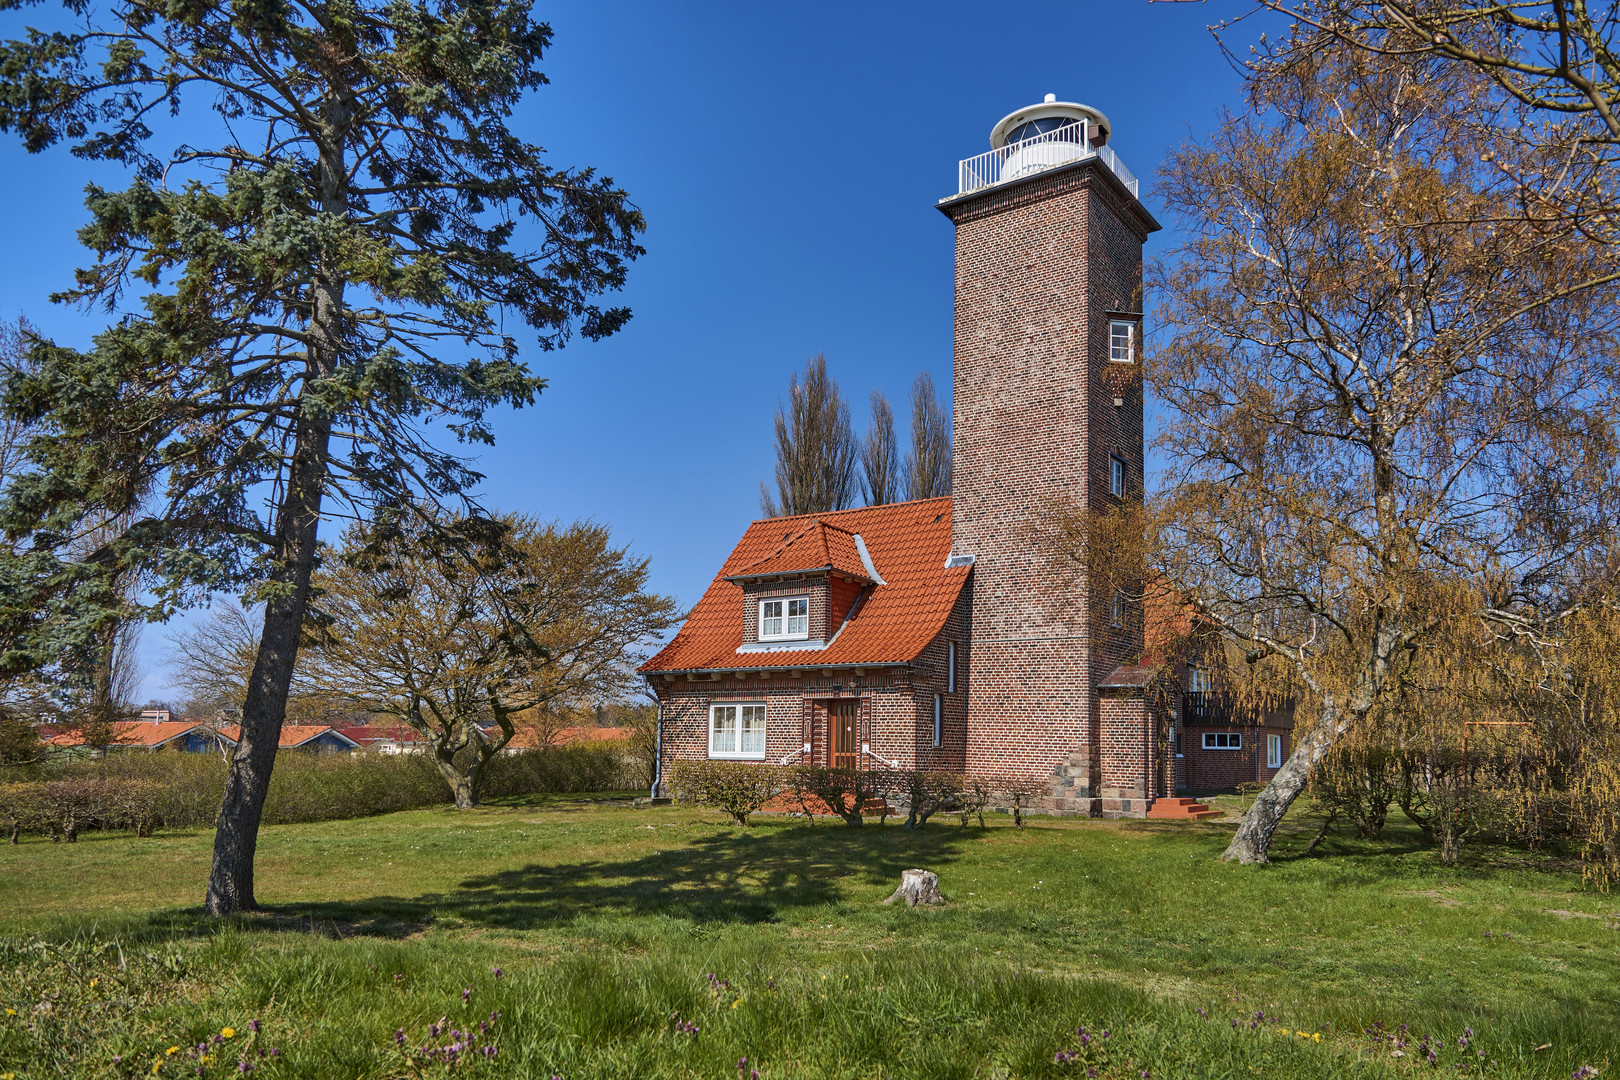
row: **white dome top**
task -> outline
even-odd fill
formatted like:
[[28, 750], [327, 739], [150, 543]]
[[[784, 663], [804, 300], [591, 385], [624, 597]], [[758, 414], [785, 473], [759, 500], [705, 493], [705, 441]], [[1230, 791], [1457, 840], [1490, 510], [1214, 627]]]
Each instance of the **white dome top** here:
[[1054, 94], [1047, 94], [1045, 102], [1022, 108], [1006, 116], [995, 125], [990, 135], [991, 149], [1000, 149], [1008, 144], [1010, 134], [1034, 121], [1053, 119], [1068, 121], [1086, 121], [1097, 125], [1102, 130], [1102, 136], [1094, 141], [1098, 145], [1105, 144], [1111, 132], [1111, 123], [1101, 111], [1080, 103], [1056, 101]]

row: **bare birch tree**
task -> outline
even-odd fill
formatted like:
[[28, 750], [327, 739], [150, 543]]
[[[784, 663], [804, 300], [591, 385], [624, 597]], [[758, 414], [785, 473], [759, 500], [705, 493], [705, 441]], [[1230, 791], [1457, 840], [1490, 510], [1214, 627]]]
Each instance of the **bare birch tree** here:
[[776, 465], [774, 498], [762, 482], [759, 507], [766, 517], [789, 516], [849, 509], [858, 494], [856, 469], [860, 455], [852, 430], [848, 405], [842, 400], [837, 383], [828, 375], [824, 355], [818, 354], [808, 359], [802, 378], [797, 373], [791, 377], [787, 405], [778, 407], [775, 419]]
[[1476, 74], [1431, 58], [1326, 50], [1254, 83], [1251, 114], [1228, 120], [1207, 143], [1182, 148], [1161, 168], [1159, 194], [1186, 237], [1151, 273], [1167, 341], [1148, 356], [1147, 376], [1170, 416], [1161, 444], [1169, 465], [1167, 487], [1144, 521], [1150, 557], [1141, 579], [1184, 599], [1275, 689], [1299, 700], [1296, 749], [1245, 817], [1225, 857], [1264, 862], [1275, 829], [1314, 767], [1342, 736], [1397, 700], [1413, 657], [1461, 619], [1524, 635], [1557, 616], [1572, 568], [1606, 545], [1616, 517], [1616, 306], [1604, 253], [1578, 236], [1523, 217], [1509, 164], [1533, 163], [1541, 149], [1516, 139], [1525, 109]]

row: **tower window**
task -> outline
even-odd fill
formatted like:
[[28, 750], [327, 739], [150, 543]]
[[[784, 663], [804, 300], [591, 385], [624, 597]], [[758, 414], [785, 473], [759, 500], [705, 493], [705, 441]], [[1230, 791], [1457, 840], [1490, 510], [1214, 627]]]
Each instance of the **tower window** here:
[[1110, 325], [1110, 362], [1136, 363], [1136, 341], [1137, 323], [1129, 320], [1111, 320]]
[[760, 601], [759, 639], [764, 640], [808, 637], [808, 596]]
[[957, 643], [953, 641], [949, 643], [948, 652], [947, 685], [947, 692], [953, 693], [957, 691]]
[[1114, 595], [1111, 614], [1111, 625], [1116, 628], [1124, 627], [1126, 620], [1126, 606], [1127, 602], [1123, 592], [1116, 591]]
[[1110, 456], [1110, 467], [1109, 490], [1111, 495], [1123, 499], [1126, 493], [1126, 466], [1124, 460], [1117, 456]]
[[933, 746], [939, 748], [942, 744], [942, 696], [935, 693], [933, 701]]

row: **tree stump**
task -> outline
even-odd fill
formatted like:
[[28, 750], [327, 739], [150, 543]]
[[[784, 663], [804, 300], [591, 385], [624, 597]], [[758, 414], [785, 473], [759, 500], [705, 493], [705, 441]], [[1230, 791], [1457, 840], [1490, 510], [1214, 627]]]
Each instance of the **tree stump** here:
[[903, 870], [901, 885], [884, 903], [889, 904], [898, 899], [903, 900], [910, 908], [920, 904], [931, 905], [945, 902], [938, 888], [938, 879], [935, 873], [920, 869]]

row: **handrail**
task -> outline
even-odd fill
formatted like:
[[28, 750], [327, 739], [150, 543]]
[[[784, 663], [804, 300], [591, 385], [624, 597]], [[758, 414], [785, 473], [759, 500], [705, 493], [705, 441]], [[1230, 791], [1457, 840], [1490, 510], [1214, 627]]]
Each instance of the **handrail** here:
[[899, 762], [886, 759], [871, 750], [869, 743], [862, 743], [862, 753], [870, 756], [893, 769], [901, 769], [902, 767]]
[[[1052, 130], [960, 161], [957, 195], [966, 194], [1077, 161], [1098, 157], [1114, 173], [1133, 195], [1139, 197], [1139, 182], [1110, 147], [1092, 145], [1089, 128], [1086, 121], [1075, 121]], [[1010, 161], [1014, 167], [1010, 172], [1006, 167]]]
[[802, 753], [807, 755], [812, 748], [810, 743], [805, 743], [802, 748], [794, 751], [784, 757], [778, 764], [785, 766], [795, 757]]

